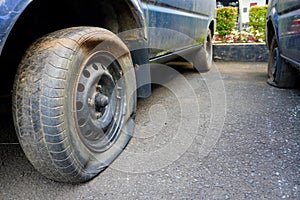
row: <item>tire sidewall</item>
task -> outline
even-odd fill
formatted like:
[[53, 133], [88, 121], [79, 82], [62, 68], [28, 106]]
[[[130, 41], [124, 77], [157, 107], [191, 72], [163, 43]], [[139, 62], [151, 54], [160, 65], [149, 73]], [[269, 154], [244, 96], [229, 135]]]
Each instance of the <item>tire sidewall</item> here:
[[295, 87], [297, 82], [298, 76], [296, 69], [295, 69], [287, 62], [281, 57], [280, 48], [277, 41], [276, 36], [274, 35], [271, 43], [269, 56], [268, 63], [268, 81], [267, 81], [270, 85], [281, 88], [291, 88]]
[[[278, 66], [278, 61], [279, 57], [278, 57], [276, 52], [276, 48], [278, 48], [278, 46], [277, 41], [275, 36], [274, 36], [271, 43], [269, 56], [268, 61], [268, 77], [269, 79], [274, 81], [276, 77], [273, 76], [273, 66], [275, 65], [275, 68], [279, 67]], [[275, 61], [274, 56], [276, 56], [276, 60]], [[274, 70], [278, 70], [276, 69], [274, 69]]]
[[207, 53], [207, 68], [210, 69], [212, 64], [212, 56], [213, 52], [212, 41], [212, 37], [210, 29], [208, 29], [207, 36], [205, 42], [205, 50]]
[[[66, 110], [66, 121], [68, 122], [69, 132], [68, 134], [70, 145], [76, 159], [84, 163], [84, 171], [86, 171], [87, 175], [100, 173], [99, 172], [104, 168], [108, 166], [121, 152], [130, 139], [133, 131], [133, 122], [131, 118], [132, 113], [135, 112], [136, 98], [134, 91], [136, 86], [134, 71], [132, 67], [133, 65], [130, 56], [129, 50], [126, 48], [121, 40], [108, 31], [103, 34], [103, 29], [100, 34], [94, 33], [89, 37], [82, 41], [72, 58], [68, 65], [71, 71], [68, 75], [67, 79], [66, 94], [64, 105], [67, 105]], [[101, 44], [101, 42], [106, 40], [112, 37], [115, 42], [111, 43], [115, 46], [110, 46], [110, 49], [117, 48], [123, 51], [122, 55], [118, 55], [121, 53], [108, 52], [114, 56], [119, 64], [124, 75], [124, 79], [126, 87], [126, 112], [122, 123], [121, 132], [113, 145], [105, 151], [100, 153], [93, 152], [88, 149], [81, 140], [78, 132], [77, 123], [78, 123], [75, 116], [76, 110], [75, 96], [76, 92], [78, 78], [83, 70], [85, 61], [93, 54], [97, 52], [106, 52], [109, 50], [102, 47], [106, 46]], [[96, 40], [100, 45], [87, 51], [82, 44], [89, 46], [89, 43], [95, 43]]]
[[[201, 48], [194, 53], [192, 55], [192, 61], [195, 69], [200, 72], [206, 72], [210, 70], [212, 65], [212, 51], [213, 53], [212, 46], [212, 37], [210, 29], [208, 29], [205, 40], [204, 41]], [[209, 45], [208, 47], [206, 46]]]

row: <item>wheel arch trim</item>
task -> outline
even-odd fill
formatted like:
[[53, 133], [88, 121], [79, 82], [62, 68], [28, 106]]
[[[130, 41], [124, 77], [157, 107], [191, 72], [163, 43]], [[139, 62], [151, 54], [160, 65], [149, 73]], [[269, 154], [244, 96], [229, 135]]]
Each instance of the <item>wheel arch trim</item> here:
[[[8, 37], [15, 24], [18, 20], [20, 16], [25, 10], [33, 0], [0, 0], [0, 55], [1, 55], [3, 48]], [[144, 29], [142, 35], [143, 39], [147, 39], [147, 37], [145, 27], [145, 20], [143, 16], [143, 13], [142, 8], [138, 0], [126, 0], [126, 2], [130, 9], [138, 28]]]
[[17, 20], [26, 8], [32, 1], [33, 0], [16, 0], [12, 1], [8, 0], [2, 0], [4, 1], [0, 1], [0, 56], [1, 54], [4, 46], [9, 34]]

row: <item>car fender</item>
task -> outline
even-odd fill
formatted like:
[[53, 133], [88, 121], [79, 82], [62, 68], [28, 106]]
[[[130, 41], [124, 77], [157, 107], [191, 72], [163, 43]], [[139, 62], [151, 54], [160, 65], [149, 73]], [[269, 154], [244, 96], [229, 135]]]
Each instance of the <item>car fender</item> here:
[[[0, 55], [10, 32], [20, 16], [23, 12], [33, 0], [0, 0]], [[131, 10], [131, 12], [139, 28], [145, 28], [145, 20], [143, 16], [143, 13], [141, 5], [139, 0], [126, 0], [127, 3]], [[140, 33], [140, 34], [144, 34], [142, 36], [145, 40], [146, 38], [146, 32], [145, 30]]]
[[[274, 31], [274, 33], [276, 37], [277, 41], [279, 41], [279, 35], [278, 30], [279, 32], [278, 25], [278, 17], [279, 17], [275, 7], [272, 7], [267, 17], [267, 19], [268, 23], [266, 24], [272, 23], [272, 27]], [[269, 31], [267, 27], [266, 30], [266, 42], [267, 40], [266, 44], [268, 49], [269, 49], [271, 44], [270, 45], [268, 41], [271, 41], [272, 38], [268, 38], [270, 37], [268, 33], [269, 33]]]
[[26, 8], [30, 3], [33, 0], [13, 0], [15, 1], [9, 0], [0, 0], [0, 56], [3, 49], [3, 47], [10, 32], [17, 20], [21, 14]]

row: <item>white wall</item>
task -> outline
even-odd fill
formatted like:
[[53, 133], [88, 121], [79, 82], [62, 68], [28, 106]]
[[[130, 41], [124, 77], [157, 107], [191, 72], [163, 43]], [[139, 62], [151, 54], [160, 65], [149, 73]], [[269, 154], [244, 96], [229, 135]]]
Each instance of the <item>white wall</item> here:
[[257, 5], [266, 5], [266, 0], [239, 0], [240, 4], [240, 5], [239, 9], [240, 7], [242, 14], [242, 23], [245, 24], [243, 23], [248, 23], [249, 21], [249, 14], [250, 4], [253, 3], [257, 3]]

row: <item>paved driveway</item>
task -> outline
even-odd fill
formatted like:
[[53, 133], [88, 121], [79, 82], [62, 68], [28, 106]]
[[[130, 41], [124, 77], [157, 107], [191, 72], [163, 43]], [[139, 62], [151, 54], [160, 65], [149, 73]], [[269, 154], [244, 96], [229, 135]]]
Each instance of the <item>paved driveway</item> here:
[[[181, 72], [173, 77], [167, 77], [166, 81], [159, 86], [154, 87], [153, 94], [149, 99], [139, 100], [135, 135], [126, 149], [113, 165], [90, 182], [79, 185], [56, 183], [41, 176], [28, 162], [18, 144], [0, 144], [0, 199], [180, 199], [300, 199], [300, 90], [283, 90], [271, 87], [266, 84], [266, 63], [215, 63], [221, 74], [215, 69], [203, 76], [196, 73], [187, 66], [173, 66]], [[5, 116], [0, 127], [2, 131], [0, 139], [2, 143], [15, 141], [9, 118]], [[6, 135], [7, 129], [10, 134]]]

